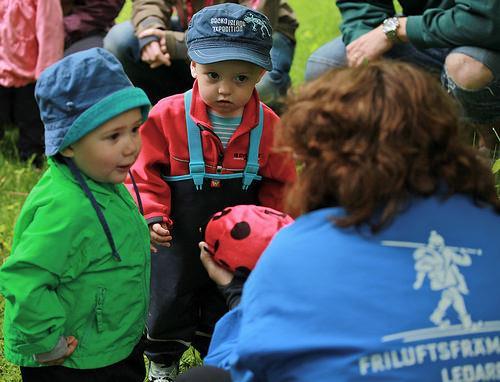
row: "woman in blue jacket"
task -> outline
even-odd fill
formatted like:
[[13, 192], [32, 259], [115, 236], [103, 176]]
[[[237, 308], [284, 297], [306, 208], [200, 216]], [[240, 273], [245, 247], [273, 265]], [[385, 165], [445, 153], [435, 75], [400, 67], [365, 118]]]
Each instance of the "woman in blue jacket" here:
[[[490, 169], [476, 151], [462, 143], [458, 133], [459, 119], [454, 103], [433, 78], [408, 64], [380, 61], [358, 67], [336, 70], [305, 86], [289, 103], [279, 141], [282, 147], [292, 151], [302, 167], [298, 180], [288, 196], [288, 212], [301, 215], [296, 222], [280, 231], [266, 250], [245, 284], [240, 304], [219, 321], [207, 359], [209, 364], [230, 371], [231, 381], [339, 381], [365, 380], [443, 381], [495, 379], [500, 377], [500, 296], [497, 292], [500, 273], [500, 206]], [[213, 278], [221, 284], [229, 282], [226, 273], [214, 271], [210, 257], [202, 252], [202, 258]]]

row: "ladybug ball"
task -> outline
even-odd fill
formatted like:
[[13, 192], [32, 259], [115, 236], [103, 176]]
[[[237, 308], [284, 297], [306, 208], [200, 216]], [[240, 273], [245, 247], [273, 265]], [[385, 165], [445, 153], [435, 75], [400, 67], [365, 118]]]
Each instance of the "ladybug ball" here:
[[248, 271], [252, 270], [260, 256], [268, 245], [275, 234], [283, 227], [293, 222], [292, 218], [286, 214], [267, 207], [252, 205], [237, 205], [239, 206], [228, 207], [212, 216], [205, 229], [205, 242], [210, 246], [214, 260], [223, 267], [233, 272], [239, 268], [244, 268]]

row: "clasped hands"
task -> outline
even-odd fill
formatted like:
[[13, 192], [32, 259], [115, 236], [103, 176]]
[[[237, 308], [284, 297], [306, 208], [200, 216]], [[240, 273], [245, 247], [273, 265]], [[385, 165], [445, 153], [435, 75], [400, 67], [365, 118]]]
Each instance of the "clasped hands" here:
[[159, 29], [154, 28], [150, 28], [142, 31], [138, 36], [139, 39], [151, 36], [155, 36], [159, 38], [159, 41], [152, 41], [145, 46], [144, 47], [141, 52], [141, 60], [147, 63], [153, 69], [158, 67], [162, 65], [171, 66], [171, 58], [167, 46], [165, 34], [166, 31]]

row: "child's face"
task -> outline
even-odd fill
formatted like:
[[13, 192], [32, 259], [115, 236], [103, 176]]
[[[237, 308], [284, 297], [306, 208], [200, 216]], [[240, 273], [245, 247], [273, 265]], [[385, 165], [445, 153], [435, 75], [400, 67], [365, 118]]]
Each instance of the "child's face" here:
[[135, 161], [139, 153], [141, 146], [141, 141], [139, 133], [139, 127], [142, 122], [142, 118], [140, 109], [136, 108], [123, 113], [108, 121], [79, 140], [65, 149], [61, 151], [61, 155], [72, 158], [80, 170], [88, 176], [98, 182], [115, 184], [122, 183], [125, 179], [129, 169]]
[[193, 77], [197, 78], [200, 94], [204, 102], [212, 111], [221, 116], [226, 117], [234, 117], [242, 115], [244, 107], [248, 102], [256, 85], [265, 73], [265, 70], [254, 64], [244, 61], [231, 60], [208, 64], [191, 63], [191, 72]]

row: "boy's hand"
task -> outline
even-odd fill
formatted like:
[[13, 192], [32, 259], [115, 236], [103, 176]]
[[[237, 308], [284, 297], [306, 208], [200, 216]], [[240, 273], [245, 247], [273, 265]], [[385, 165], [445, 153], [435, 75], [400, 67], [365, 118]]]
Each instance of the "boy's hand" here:
[[161, 223], [154, 223], [149, 226], [151, 243], [151, 251], [155, 253], [157, 252], [157, 248], [153, 245], [159, 245], [167, 247], [171, 246], [170, 242], [172, 238], [168, 229], [168, 225], [165, 221]]
[[248, 276], [248, 272], [238, 268], [234, 274], [226, 269], [217, 264], [210, 253], [210, 249], [207, 243], [202, 241], [199, 245], [201, 251], [200, 256], [201, 261], [207, 271], [209, 276], [218, 286], [218, 288], [224, 297], [227, 305], [229, 309], [234, 309], [239, 303], [241, 298], [243, 286]]
[[207, 243], [203, 241], [199, 243], [200, 253], [200, 258], [202, 263], [207, 271], [209, 276], [217, 285], [222, 286], [226, 286], [232, 282], [234, 275], [229, 271], [219, 265], [213, 260], [212, 255], [207, 251], [208, 245]]
[[64, 361], [69, 357], [70, 357], [75, 350], [78, 344], [78, 340], [73, 336], [70, 336], [66, 337], [67, 350], [64, 356], [58, 359], [45, 362], [39, 362], [40, 364], [48, 366], [54, 366], [63, 364]]

